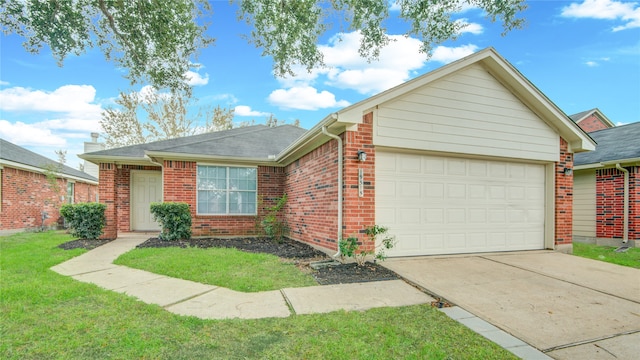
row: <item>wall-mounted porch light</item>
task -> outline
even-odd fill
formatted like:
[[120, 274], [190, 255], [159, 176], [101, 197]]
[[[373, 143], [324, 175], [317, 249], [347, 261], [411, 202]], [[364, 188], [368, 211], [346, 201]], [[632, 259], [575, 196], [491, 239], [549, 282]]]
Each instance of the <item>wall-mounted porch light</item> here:
[[571, 168], [564, 168], [564, 175], [569, 176], [573, 174], [573, 169]]
[[365, 162], [367, 157], [367, 155], [365, 151], [361, 150], [360, 149], [357, 153], [358, 159], [360, 162]]

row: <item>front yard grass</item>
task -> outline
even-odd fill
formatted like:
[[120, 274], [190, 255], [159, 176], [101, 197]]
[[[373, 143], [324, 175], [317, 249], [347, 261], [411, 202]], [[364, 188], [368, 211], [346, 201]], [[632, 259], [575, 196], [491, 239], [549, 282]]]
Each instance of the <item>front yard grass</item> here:
[[640, 248], [630, 248], [624, 252], [615, 252], [616, 247], [604, 246], [599, 246], [594, 244], [590, 244], [574, 242], [573, 245], [573, 254], [579, 256], [611, 263], [640, 269]]
[[459, 359], [516, 359], [512, 354], [474, 333], [428, 305], [393, 308], [382, 308], [361, 312], [339, 312], [311, 315], [293, 315], [287, 318], [251, 320], [205, 320], [172, 314], [155, 305], [149, 305], [123, 294], [110, 291], [57, 274], [48, 268], [85, 252], [81, 249], [65, 251], [56, 246], [71, 239], [66, 235], [48, 232], [0, 237], [0, 358], [5, 359], [251, 359]]
[[121, 256], [113, 263], [168, 276], [223, 287], [242, 292], [254, 292], [274, 290], [290, 287], [299, 287], [319, 285], [310, 274], [305, 274], [299, 270], [293, 262], [286, 262], [274, 255], [259, 253], [250, 253], [231, 248], [173, 248], [147, 248], [135, 249]]

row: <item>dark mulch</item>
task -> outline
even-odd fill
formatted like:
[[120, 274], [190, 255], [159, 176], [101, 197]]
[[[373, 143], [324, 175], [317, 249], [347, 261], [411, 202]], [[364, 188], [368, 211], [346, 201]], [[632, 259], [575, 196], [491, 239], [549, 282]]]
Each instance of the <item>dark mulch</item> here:
[[[377, 264], [368, 262], [363, 266], [359, 266], [355, 263], [342, 264], [325, 267], [316, 270], [309, 267], [309, 262], [330, 259], [326, 254], [304, 243], [288, 239], [279, 242], [266, 238], [198, 238], [176, 241], [164, 241], [157, 238], [151, 238], [136, 247], [141, 248], [188, 247], [209, 248], [213, 247], [224, 248], [234, 248], [244, 251], [256, 253], [268, 253], [282, 258], [294, 260], [299, 267], [304, 271], [312, 274], [318, 283], [322, 285], [354, 283], [376, 281], [392, 280], [399, 279], [396, 273]], [[84, 244], [93, 248], [100, 246], [92, 242], [104, 241], [103, 244], [111, 240], [76, 240], [60, 245], [61, 248], [68, 249], [80, 247]]]
[[95, 240], [83, 239], [79, 239], [60, 244], [58, 247], [65, 250], [68, 250], [80, 248], [91, 250], [98, 247], [113, 241], [113, 239], [99, 239]]
[[195, 238], [187, 240], [171, 241], [164, 241], [158, 238], [151, 238], [136, 247], [144, 248], [180, 247], [184, 248], [188, 247], [207, 248], [215, 247], [220, 248], [234, 248], [248, 252], [257, 253], [268, 253], [279, 257], [291, 259], [305, 259], [323, 257], [327, 256], [322, 252], [317, 250], [303, 243], [287, 239], [279, 242], [266, 238], [230, 238], [226, 239], [218, 238]]
[[312, 274], [318, 283], [322, 285], [353, 283], [390, 280], [394, 280], [399, 279], [398, 275], [394, 272], [377, 264], [367, 262], [363, 266], [359, 266], [355, 263], [342, 264], [319, 269], [314, 271]]

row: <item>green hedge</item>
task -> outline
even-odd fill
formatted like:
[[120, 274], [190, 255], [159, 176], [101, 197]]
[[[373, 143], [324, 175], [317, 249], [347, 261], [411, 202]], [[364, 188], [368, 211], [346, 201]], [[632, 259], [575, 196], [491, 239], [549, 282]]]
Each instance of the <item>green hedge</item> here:
[[65, 204], [61, 206], [60, 212], [69, 228], [72, 235], [81, 239], [97, 239], [102, 235], [106, 220], [105, 216], [106, 204], [98, 203], [78, 203], [76, 204]]
[[188, 203], [168, 202], [163, 203], [152, 203], [150, 207], [154, 220], [160, 223], [162, 230], [159, 237], [163, 240], [172, 241], [184, 239], [189, 239], [191, 236], [191, 229], [192, 219]]

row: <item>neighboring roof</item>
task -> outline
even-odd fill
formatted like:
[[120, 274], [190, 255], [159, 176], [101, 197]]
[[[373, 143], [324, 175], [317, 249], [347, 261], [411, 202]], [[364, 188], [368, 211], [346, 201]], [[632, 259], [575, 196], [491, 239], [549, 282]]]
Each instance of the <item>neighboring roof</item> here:
[[[3, 139], [0, 139], [0, 165], [4, 165], [8, 167], [17, 167], [33, 171], [43, 172], [48, 167], [57, 168], [59, 163], [43, 156], [21, 147]], [[97, 183], [98, 179], [88, 174], [76, 169], [63, 165], [59, 172], [62, 176], [90, 182]]]
[[630, 162], [640, 162], [640, 122], [614, 127], [589, 133], [597, 143], [596, 150], [591, 152], [575, 154], [574, 161], [574, 166], [582, 166], [596, 163], [599, 167], [601, 163]]
[[589, 151], [594, 150], [596, 145], [592, 138], [574, 122], [511, 64], [502, 57], [495, 49], [490, 47], [451, 63], [390, 89], [340, 110], [327, 116], [294, 144], [290, 146], [278, 157], [279, 161], [286, 164], [320, 143], [329, 139], [322, 131], [323, 127], [336, 134], [362, 122], [362, 116], [379, 105], [397, 98], [423, 86], [434, 82], [473, 64], [480, 64], [494, 77], [506, 87], [521, 101], [533, 111], [569, 143], [570, 151], [575, 152]]
[[569, 116], [576, 124], [592, 115], [594, 115], [600, 119], [603, 123], [609, 127], [615, 127], [615, 124], [604, 115], [597, 107], [593, 109], [588, 110], [575, 114]]
[[251, 126], [178, 138], [87, 153], [80, 155], [81, 158], [94, 162], [116, 162], [129, 163], [137, 161], [148, 162], [153, 158], [172, 159], [192, 159], [209, 160], [230, 159], [259, 161], [273, 161], [276, 155], [307, 131], [306, 130], [292, 125], [285, 125], [274, 127], [262, 125]]

